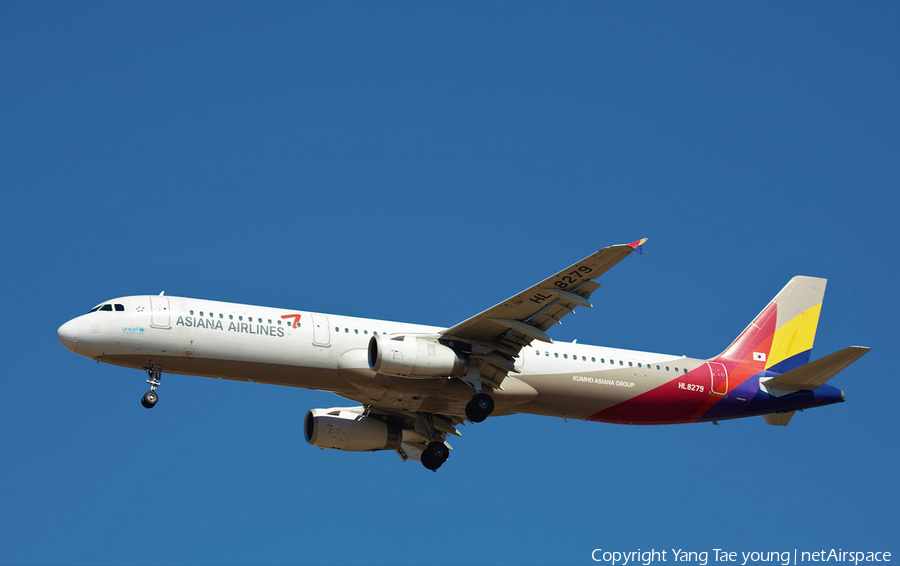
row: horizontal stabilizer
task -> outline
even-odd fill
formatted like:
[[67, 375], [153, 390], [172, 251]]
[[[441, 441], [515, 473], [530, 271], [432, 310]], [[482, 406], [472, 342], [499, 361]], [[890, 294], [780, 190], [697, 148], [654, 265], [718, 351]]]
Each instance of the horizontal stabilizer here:
[[766, 387], [789, 391], [804, 390], [814, 390], [872, 349], [870, 347], [852, 346], [839, 351], [770, 379], [762, 381]]
[[771, 414], [763, 415], [762, 417], [767, 424], [777, 426], [787, 426], [789, 422], [793, 416], [795, 412], [791, 411], [786, 413]]

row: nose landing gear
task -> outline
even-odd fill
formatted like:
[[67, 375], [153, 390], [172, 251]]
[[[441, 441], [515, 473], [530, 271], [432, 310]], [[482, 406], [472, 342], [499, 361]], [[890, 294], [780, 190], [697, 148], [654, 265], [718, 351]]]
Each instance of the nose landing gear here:
[[160, 386], [160, 382], [162, 371], [162, 367], [157, 364], [152, 365], [152, 366], [144, 368], [147, 372], [150, 379], [145, 381], [150, 385], [150, 390], [143, 395], [141, 402], [144, 407], [149, 409], [154, 407], [158, 400], [158, 395], [155, 390]]
[[154, 391], [147, 391], [143, 396], [141, 402], [144, 407], [149, 409], [154, 407], [158, 400], [158, 394]]

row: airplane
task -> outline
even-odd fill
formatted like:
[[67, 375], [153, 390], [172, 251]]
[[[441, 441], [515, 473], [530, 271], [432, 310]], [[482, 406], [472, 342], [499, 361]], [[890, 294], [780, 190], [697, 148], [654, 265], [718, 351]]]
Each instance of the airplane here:
[[645, 239], [604, 248], [520, 293], [449, 328], [161, 295], [123, 297], [107, 301], [60, 326], [57, 340], [74, 353], [96, 361], [147, 371], [150, 388], [141, 399], [145, 408], [156, 406], [162, 372], [324, 390], [354, 401], [358, 406], [311, 409], [304, 418], [304, 435], [309, 444], [322, 448], [352, 451], [395, 450], [404, 461], [415, 460], [434, 472], [446, 462], [452, 449], [446, 438], [460, 435], [458, 425], [483, 422], [487, 417], [523, 413], [619, 424], [665, 424], [709, 422], [760, 415], [770, 425], [786, 426], [796, 411], [845, 401], [844, 391], [825, 383], [871, 349], [854, 345], [812, 362], [810, 358], [827, 279], [796, 275], [721, 354], [706, 359], [553, 341], [547, 332], [578, 307], [591, 307], [590, 298], [600, 286], [597, 279], [631, 253], [641, 252]]

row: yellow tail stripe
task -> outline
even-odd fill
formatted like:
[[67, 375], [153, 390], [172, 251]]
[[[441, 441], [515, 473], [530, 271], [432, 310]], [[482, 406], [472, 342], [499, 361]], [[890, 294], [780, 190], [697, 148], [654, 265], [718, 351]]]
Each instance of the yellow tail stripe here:
[[772, 346], [767, 361], [767, 368], [771, 368], [786, 359], [812, 348], [822, 304], [820, 303], [795, 317], [775, 330]]

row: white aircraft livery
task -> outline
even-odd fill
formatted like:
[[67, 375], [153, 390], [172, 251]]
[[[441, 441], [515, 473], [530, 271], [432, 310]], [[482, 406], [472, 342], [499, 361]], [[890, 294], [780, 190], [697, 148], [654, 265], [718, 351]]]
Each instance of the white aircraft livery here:
[[571, 343], [554, 343], [546, 332], [577, 307], [588, 307], [601, 275], [644, 244], [645, 240], [606, 247], [520, 293], [452, 327], [446, 328], [168, 296], [132, 296], [106, 301], [58, 328], [58, 341], [69, 350], [92, 360], [147, 371], [150, 390], [141, 398], [144, 408], [156, 406], [162, 373], [192, 375], [331, 391], [360, 405], [309, 410], [303, 423], [306, 440], [317, 447], [353, 451], [395, 450], [403, 460], [420, 461], [428, 470], [437, 470], [450, 456], [449, 435], [461, 436], [456, 428], [467, 420], [476, 424], [492, 416], [525, 413], [624, 424], [666, 424], [715, 421], [761, 415], [767, 424], [785, 426], [796, 411], [844, 401], [844, 392], [825, 382], [870, 350], [856, 345], [809, 362], [827, 280], [802, 276], [794, 277], [735, 340], [717, 357], [702, 359]]

